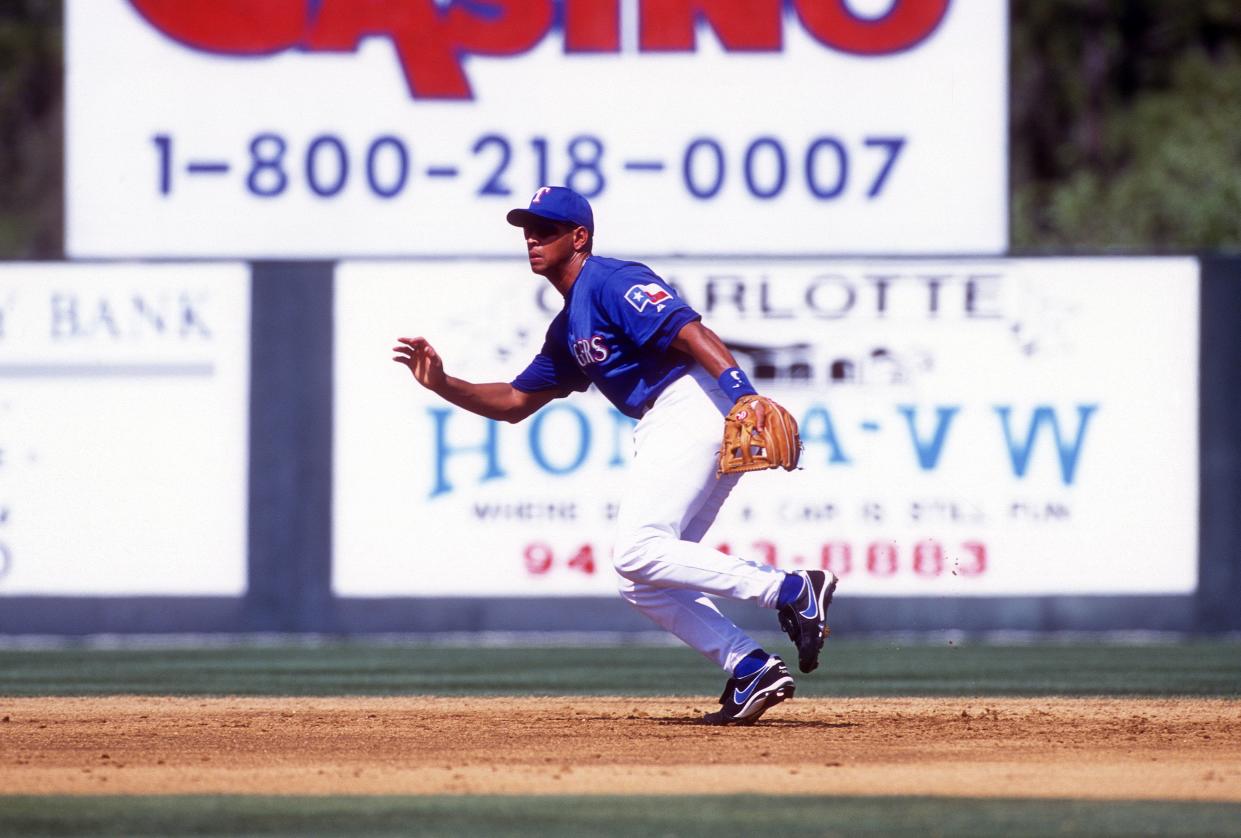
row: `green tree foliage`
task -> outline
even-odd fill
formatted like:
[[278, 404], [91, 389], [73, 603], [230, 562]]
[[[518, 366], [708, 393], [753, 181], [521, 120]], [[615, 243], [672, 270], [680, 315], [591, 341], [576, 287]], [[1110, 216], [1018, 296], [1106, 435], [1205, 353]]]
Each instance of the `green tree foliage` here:
[[1013, 0], [1011, 93], [1012, 249], [1017, 252], [1073, 250], [1143, 252], [1234, 248], [1241, 244], [1241, 4], [1230, 0]]
[[61, 257], [63, 250], [63, 207], [62, 184], [63, 107], [62, 4], [57, 0], [0, 0], [0, 258], [44, 259]]

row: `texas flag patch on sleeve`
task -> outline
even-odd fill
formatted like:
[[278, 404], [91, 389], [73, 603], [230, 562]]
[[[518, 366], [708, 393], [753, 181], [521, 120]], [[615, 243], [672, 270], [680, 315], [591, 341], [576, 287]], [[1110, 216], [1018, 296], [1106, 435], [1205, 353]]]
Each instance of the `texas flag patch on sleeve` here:
[[633, 285], [626, 293], [625, 298], [640, 314], [648, 305], [655, 306], [656, 313], [662, 311], [668, 301], [672, 299], [672, 293], [656, 283]]

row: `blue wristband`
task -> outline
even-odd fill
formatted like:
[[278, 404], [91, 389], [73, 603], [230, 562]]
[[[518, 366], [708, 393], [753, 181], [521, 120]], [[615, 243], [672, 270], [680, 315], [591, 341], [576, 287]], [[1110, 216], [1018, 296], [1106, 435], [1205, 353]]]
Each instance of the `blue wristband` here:
[[718, 383], [722, 391], [735, 402], [747, 395], [757, 395], [757, 392], [751, 384], [743, 371], [737, 367], [731, 367], [723, 371], [718, 378]]

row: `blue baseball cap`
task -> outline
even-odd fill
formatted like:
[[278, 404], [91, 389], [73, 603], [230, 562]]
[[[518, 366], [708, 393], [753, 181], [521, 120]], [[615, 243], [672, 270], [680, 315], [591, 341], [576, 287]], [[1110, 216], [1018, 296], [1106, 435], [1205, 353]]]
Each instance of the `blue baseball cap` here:
[[524, 227], [534, 218], [566, 223], [586, 227], [593, 235], [594, 229], [593, 212], [587, 200], [582, 196], [569, 188], [557, 186], [543, 186], [535, 193], [526, 209], [518, 208], [511, 210], [506, 216], [508, 223], [518, 227]]

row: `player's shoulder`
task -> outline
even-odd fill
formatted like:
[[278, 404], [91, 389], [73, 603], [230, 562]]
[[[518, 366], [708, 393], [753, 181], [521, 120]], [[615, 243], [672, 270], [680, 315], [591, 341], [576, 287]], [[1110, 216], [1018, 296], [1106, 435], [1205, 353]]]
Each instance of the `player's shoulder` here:
[[660, 313], [670, 304], [678, 308], [686, 306], [682, 300], [678, 300], [676, 290], [644, 263], [625, 260], [603, 258], [596, 266], [590, 292], [595, 304], [613, 317], [632, 318], [635, 310], [640, 314], [647, 312]]
[[598, 289], [619, 289], [623, 291], [634, 285], [650, 283], [660, 279], [648, 266], [639, 262], [605, 257], [592, 256], [587, 265], [594, 263], [592, 268], [593, 278], [592, 284]]
[[592, 270], [602, 279], [638, 275], [655, 275], [650, 267], [640, 262], [592, 255], [587, 264], [592, 266]]

